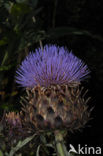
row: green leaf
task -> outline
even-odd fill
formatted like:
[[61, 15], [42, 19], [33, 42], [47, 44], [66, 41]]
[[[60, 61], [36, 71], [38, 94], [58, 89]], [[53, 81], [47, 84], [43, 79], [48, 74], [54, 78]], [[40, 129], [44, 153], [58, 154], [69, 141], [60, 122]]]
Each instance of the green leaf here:
[[56, 27], [58, 28], [50, 29], [47, 33], [48, 37], [52, 37], [53, 39], [53, 37], [57, 38], [69, 35], [73, 34], [77, 35], [81, 35], [84, 33], [82, 31], [75, 28], [67, 27]]
[[87, 36], [91, 38], [96, 39], [102, 42], [103, 42], [103, 37], [99, 35], [94, 35], [88, 31], [86, 30], [81, 30], [77, 28], [65, 27], [58, 27], [56, 28], [50, 29], [47, 33], [47, 38], [57, 38], [66, 36], [71, 35], [82, 35]]
[[41, 145], [40, 145], [37, 147], [36, 156], [40, 156], [39, 153]]
[[17, 147], [13, 147], [10, 152], [9, 155], [9, 156], [13, 156], [18, 150], [24, 146], [33, 139], [36, 135], [35, 133], [34, 135], [29, 137], [22, 141], [19, 141], [17, 145], [15, 146]]
[[6, 45], [8, 42], [8, 41], [7, 37], [3, 37], [1, 41], [0, 39], [0, 46]]
[[43, 135], [40, 136], [41, 141], [45, 144], [47, 143], [46, 137]]
[[14, 65], [10, 65], [6, 66], [0, 66], [0, 71], [7, 71], [11, 69]]
[[50, 147], [54, 149], [54, 146], [51, 144], [47, 144], [44, 146]]
[[11, 14], [15, 16], [19, 16], [22, 15], [22, 16], [27, 13], [30, 12], [31, 8], [26, 4], [22, 3], [17, 3], [19, 4], [14, 4], [11, 9]]
[[9, 2], [11, 1], [4, 3], [5, 8], [7, 9], [10, 14], [10, 11], [13, 5], [13, 2]]
[[4, 64], [8, 58], [8, 51], [6, 51], [2, 62], [1, 65], [5, 65]]
[[0, 151], [0, 156], [3, 156], [3, 154], [1, 150]]

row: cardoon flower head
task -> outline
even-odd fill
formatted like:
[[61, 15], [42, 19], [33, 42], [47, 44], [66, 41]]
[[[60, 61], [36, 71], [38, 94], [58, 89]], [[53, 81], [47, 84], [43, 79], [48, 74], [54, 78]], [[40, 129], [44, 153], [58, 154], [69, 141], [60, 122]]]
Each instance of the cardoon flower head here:
[[89, 72], [89, 71], [86, 65], [78, 58], [71, 52], [67, 52], [69, 51], [63, 47], [61, 47], [54, 45], [45, 45], [43, 49], [41, 48], [35, 50], [35, 53], [31, 52], [24, 60], [21, 65], [18, 69], [16, 73], [17, 73], [16, 80], [17, 83], [24, 87], [32, 88], [38, 85], [46, 87], [52, 85], [76, 85], [80, 83], [80, 81], [84, 80], [87, 76]]
[[20, 67], [19, 67], [17, 71], [16, 82], [20, 84], [22, 87], [26, 87], [27, 95], [27, 96], [23, 102], [24, 121], [23, 123], [25, 127], [26, 123], [28, 128], [30, 124], [31, 129], [36, 130], [41, 130], [50, 129], [54, 130], [59, 129], [63, 129], [67, 128], [72, 131], [76, 129], [78, 129], [84, 126], [89, 119], [90, 112], [87, 111], [88, 106], [86, 104], [88, 100], [89, 99], [85, 100], [84, 95], [82, 97], [81, 93], [82, 91], [79, 87], [80, 81], [84, 80], [87, 76], [89, 72], [87, 65], [86, 65], [78, 58], [71, 52], [68, 52], [64, 47], [60, 47], [53, 45], [47, 45], [43, 47], [45, 48], [40, 48], [35, 50], [35, 53], [31, 52], [22, 63]]

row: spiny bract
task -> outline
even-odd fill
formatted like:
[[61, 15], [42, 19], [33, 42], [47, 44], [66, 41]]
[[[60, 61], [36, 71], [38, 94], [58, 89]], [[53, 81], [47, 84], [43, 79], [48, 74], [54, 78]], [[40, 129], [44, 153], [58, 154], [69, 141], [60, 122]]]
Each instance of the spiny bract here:
[[[70, 131], [73, 131], [82, 127], [86, 124], [89, 119], [90, 113], [91, 112], [87, 110], [88, 108], [87, 103], [89, 99], [89, 98], [85, 100], [85, 99], [84, 95], [81, 95], [82, 89], [79, 89], [79, 87], [71, 88], [66, 85], [61, 86], [57, 85], [58, 86], [51, 86], [47, 88], [38, 86], [33, 88], [31, 91], [31, 89], [27, 89], [27, 92], [28, 94], [26, 98], [23, 103], [23, 107], [22, 109], [25, 115], [24, 116], [24, 122], [22, 122], [28, 126], [26, 127], [31, 127], [33, 131], [35, 131], [40, 130], [38, 131], [46, 130], [65, 129], [65, 128]], [[24, 106], [24, 102], [26, 102], [25, 104]]]

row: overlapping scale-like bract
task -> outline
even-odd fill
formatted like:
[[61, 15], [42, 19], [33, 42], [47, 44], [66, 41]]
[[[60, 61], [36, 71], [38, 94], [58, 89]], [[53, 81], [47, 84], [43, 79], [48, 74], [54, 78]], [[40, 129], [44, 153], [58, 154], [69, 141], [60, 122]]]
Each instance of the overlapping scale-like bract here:
[[[69, 130], [67, 131], [73, 131], [82, 128], [86, 124], [89, 119], [90, 113], [88, 110], [87, 101], [88, 103], [89, 98], [86, 99], [86, 101], [83, 92], [82, 94], [82, 89], [79, 89], [79, 87], [71, 88], [66, 85], [61, 86], [57, 85], [58, 86], [42, 87], [38, 86], [33, 88], [31, 91], [31, 89], [27, 89], [27, 93], [28, 93], [27, 97], [23, 100], [23, 111], [25, 112], [24, 121], [24, 125], [28, 125], [31, 127], [32, 131], [37, 131], [37, 130], [41, 131], [46, 130], [65, 129]], [[24, 104], [25, 102], [25, 106]]]

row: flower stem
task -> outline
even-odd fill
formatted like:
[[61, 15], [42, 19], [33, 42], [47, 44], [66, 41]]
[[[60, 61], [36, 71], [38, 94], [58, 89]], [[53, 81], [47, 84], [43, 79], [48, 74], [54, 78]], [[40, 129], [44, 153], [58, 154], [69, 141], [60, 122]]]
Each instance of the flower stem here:
[[57, 156], [68, 156], [68, 153], [65, 146], [63, 142], [63, 137], [60, 131], [58, 130], [56, 130], [55, 133], [56, 149], [57, 149]]

